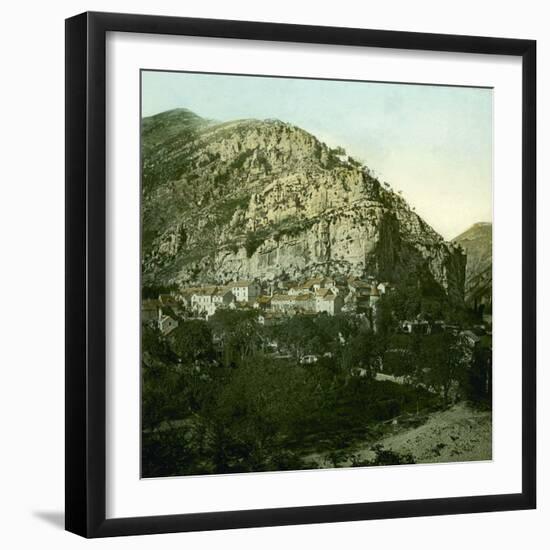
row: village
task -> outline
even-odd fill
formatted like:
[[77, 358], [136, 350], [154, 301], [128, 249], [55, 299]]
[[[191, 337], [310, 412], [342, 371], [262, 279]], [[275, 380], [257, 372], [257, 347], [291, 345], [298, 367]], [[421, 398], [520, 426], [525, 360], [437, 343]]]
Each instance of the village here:
[[[299, 282], [282, 282], [261, 284], [255, 281], [241, 280], [231, 282], [225, 285], [212, 285], [185, 287], [170, 293], [160, 293], [157, 299], [146, 299], [142, 301], [142, 322], [159, 330], [161, 337], [167, 337], [184, 321], [198, 319], [208, 321], [219, 311], [232, 311], [251, 312], [259, 325], [267, 327], [280, 324], [296, 316], [305, 317], [346, 315], [355, 318], [375, 334], [378, 329], [377, 314], [380, 300], [397, 289], [388, 282], [378, 282], [373, 276], [362, 279], [354, 277], [337, 279], [330, 277], [318, 276]], [[491, 348], [491, 324], [489, 316], [485, 316], [483, 322], [466, 326], [448, 323], [441, 319], [432, 319], [422, 313], [413, 318], [399, 320], [395, 330], [396, 335], [411, 335], [427, 336], [442, 333], [450, 333], [458, 338], [472, 351], [476, 348]], [[316, 362], [319, 355], [311, 353], [298, 358], [302, 364]], [[379, 373], [379, 377], [402, 383], [400, 377]], [[268, 341], [267, 347], [277, 348], [277, 342]], [[388, 352], [403, 352], [399, 346]], [[288, 357], [278, 349], [280, 358]], [[363, 368], [356, 371], [362, 373]]]
[[[170, 290], [151, 289], [142, 301], [143, 368], [147, 403], [157, 403], [158, 397], [175, 391], [183, 412], [170, 412], [178, 422], [174, 434], [189, 430], [188, 438], [200, 433], [204, 417], [210, 419], [212, 406], [223, 423], [238, 423], [237, 449], [241, 437], [256, 437], [266, 426], [248, 413], [248, 402], [263, 401], [266, 391], [278, 404], [276, 409], [268, 409], [281, 427], [279, 432], [291, 448], [294, 467], [303, 468], [331, 459], [331, 450], [344, 445], [346, 452], [367, 440], [407, 429], [407, 422], [424, 422], [427, 414], [442, 412], [459, 403], [474, 402], [485, 408], [492, 395], [492, 343], [490, 323], [478, 316], [477, 321], [444, 320], [423, 311], [409, 318], [393, 310], [401, 295], [410, 298], [410, 289], [372, 278], [337, 278], [321, 276], [299, 281], [264, 282], [237, 280], [221, 285], [184, 286]], [[198, 438], [186, 472], [225, 471], [229, 465], [212, 465]], [[145, 436], [152, 446], [168, 430], [156, 414], [148, 415]], [[238, 454], [230, 459], [230, 467], [240, 471], [245, 468]], [[311, 406], [321, 415], [312, 421]], [[246, 429], [239, 423], [246, 414]], [[397, 463], [408, 459], [395, 455]], [[310, 456], [317, 457], [313, 464], [308, 462]]]
[[275, 324], [290, 316], [325, 314], [333, 316], [342, 313], [353, 313], [365, 315], [371, 320], [381, 296], [393, 289], [389, 282], [378, 282], [373, 278], [364, 280], [353, 277], [337, 280], [330, 277], [314, 277], [298, 283], [279, 282], [262, 285], [254, 281], [241, 280], [218, 286], [202, 286], [186, 287], [168, 294], [159, 294], [158, 299], [145, 299], [142, 303], [142, 322], [156, 324], [163, 335], [167, 335], [178, 326], [178, 319], [198, 318], [208, 320], [220, 309], [257, 310], [257, 321], [263, 325]]

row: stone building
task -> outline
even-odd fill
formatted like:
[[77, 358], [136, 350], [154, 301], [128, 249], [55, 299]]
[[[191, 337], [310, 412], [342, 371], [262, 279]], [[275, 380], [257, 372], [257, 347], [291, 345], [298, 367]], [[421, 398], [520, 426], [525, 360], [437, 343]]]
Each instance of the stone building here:
[[178, 325], [178, 321], [169, 316], [164, 314], [159, 310], [158, 328], [162, 334], [166, 336], [175, 329]]
[[248, 281], [242, 280], [230, 283], [228, 286], [234, 295], [237, 302], [246, 302], [250, 304], [254, 303], [258, 297], [261, 293], [261, 289], [259, 285], [253, 281]]
[[330, 315], [334, 315], [341, 312], [344, 304], [344, 300], [340, 294], [336, 294], [330, 288], [321, 288], [316, 291], [315, 296], [315, 311], [318, 313], [326, 313]]
[[159, 304], [157, 300], [147, 299], [142, 301], [141, 308], [141, 321], [144, 323], [153, 322], [157, 320], [158, 314]]
[[213, 316], [217, 309], [221, 307], [228, 307], [235, 301], [235, 297], [231, 289], [224, 287], [204, 287], [196, 290], [191, 297], [191, 304], [193, 309], [197, 312], [203, 314], [207, 317]]

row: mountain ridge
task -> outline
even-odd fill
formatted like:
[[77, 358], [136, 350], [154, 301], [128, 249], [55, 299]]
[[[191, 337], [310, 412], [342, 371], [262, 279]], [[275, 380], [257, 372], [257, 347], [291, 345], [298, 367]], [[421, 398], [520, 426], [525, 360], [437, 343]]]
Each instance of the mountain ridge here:
[[490, 311], [492, 304], [492, 222], [477, 222], [452, 240], [465, 250], [467, 259], [466, 263], [465, 296], [466, 303], [477, 309], [483, 306], [483, 310]]
[[193, 281], [223, 283], [236, 278], [254, 278], [274, 280], [320, 274], [363, 276], [370, 273], [385, 279], [398, 279], [413, 269], [424, 269], [446, 290], [460, 300], [463, 291], [465, 259], [457, 246], [446, 241], [415, 212], [400, 195], [374, 177], [368, 168], [350, 156], [341, 148], [331, 148], [303, 129], [279, 120], [245, 119], [220, 123], [204, 119], [186, 109], [178, 109], [144, 118], [142, 122], [142, 268], [145, 283], [181, 284]]

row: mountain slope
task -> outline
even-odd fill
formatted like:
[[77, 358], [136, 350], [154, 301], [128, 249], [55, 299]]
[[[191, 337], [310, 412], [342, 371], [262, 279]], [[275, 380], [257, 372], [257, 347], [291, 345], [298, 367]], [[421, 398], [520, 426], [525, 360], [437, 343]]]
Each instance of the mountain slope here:
[[294, 279], [320, 274], [363, 276], [369, 274], [395, 282], [413, 269], [422, 269], [459, 301], [463, 294], [465, 258], [457, 246], [446, 242], [408, 206], [402, 198], [372, 176], [367, 168], [345, 154], [342, 149], [332, 149], [302, 129], [277, 120], [241, 120], [219, 124], [202, 119], [184, 108], [142, 119], [142, 216], [143, 220], [142, 253], [144, 284], [207, 282], [223, 283], [236, 278], [258, 278], [263, 280]]
[[481, 222], [475, 224], [452, 241], [460, 245], [465, 251], [467, 256], [466, 269], [465, 298], [467, 303], [475, 307], [482, 305], [490, 307], [492, 303], [492, 223]]

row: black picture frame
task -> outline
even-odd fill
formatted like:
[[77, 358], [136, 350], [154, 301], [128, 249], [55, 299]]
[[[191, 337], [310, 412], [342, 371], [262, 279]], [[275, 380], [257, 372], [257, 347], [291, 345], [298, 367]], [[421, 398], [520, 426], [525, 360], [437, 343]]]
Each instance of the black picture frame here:
[[[83, 537], [97, 537], [253, 527], [530, 509], [536, 506], [536, 191], [536, 41], [528, 40], [280, 24], [107, 13], [84, 13], [66, 20], [66, 427], [66, 529]], [[522, 236], [522, 489], [521, 493], [479, 496], [301, 507], [106, 519], [106, 411], [106, 212], [105, 143], [106, 35], [108, 31], [341, 45], [519, 56], [522, 60]]]

